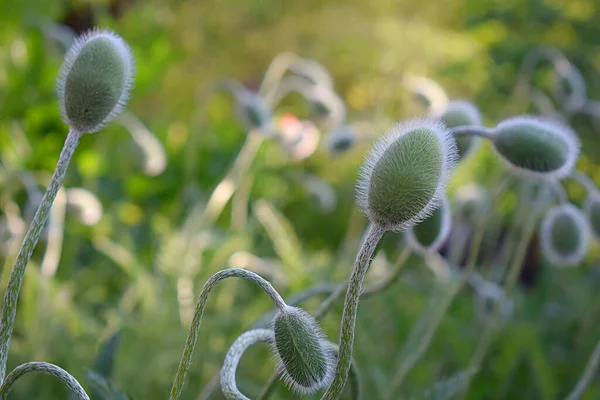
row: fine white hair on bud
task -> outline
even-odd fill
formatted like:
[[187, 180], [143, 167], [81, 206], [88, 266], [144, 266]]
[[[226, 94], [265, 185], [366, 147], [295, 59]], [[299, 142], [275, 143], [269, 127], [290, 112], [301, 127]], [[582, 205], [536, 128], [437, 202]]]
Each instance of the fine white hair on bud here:
[[562, 179], [571, 172], [578, 157], [580, 149], [580, 143], [578, 137], [572, 129], [558, 122], [538, 117], [526, 116], [519, 116], [504, 120], [495, 127], [491, 136], [493, 147], [498, 155], [510, 168], [526, 175], [549, 179]]
[[440, 205], [424, 220], [406, 231], [406, 237], [409, 244], [414, 248], [420, 251], [427, 252], [434, 252], [439, 250], [448, 237], [450, 231], [452, 219], [450, 205], [448, 199], [444, 196], [440, 202]]
[[438, 205], [445, 192], [447, 182], [457, 162], [457, 153], [456, 142], [448, 129], [437, 120], [417, 118], [407, 122], [397, 124], [386, 132], [383, 137], [376, 142], [364, 161], [357, 186], [357, 202], [371, 222], [389, 230], [403, 231], [428, 217]]
[[592, 233], [596, 240], [600, 240], [600, 193], [594, 191], [589, 194], [585, 202], [584, 207], [584, 211], [586, 216]]
[[82, 133], [92, 133], [99, 130], [115, 118], [124, 107], [129, 97], [134, 77], [134, 58], [128, 45], [121, 37], [111, 31], [103, 29], [94, 29], [78, 37], [67, 53], [60, 71], [57, 86], [58, 97], [63, 120], [72, 130]]
[[553, 264], [565, 266], [574, 266], [580, 263], [584, 257], [588, 248], [589, 238], [589, 230], [587, 222], [585, 218], [578, 208], [569, 203], [557, 206], [548, 211], [542, 222], [540, 229], [540, 240], [541, 248], [546, 258]]
[[[446, 109], [439, 115], [439, 119], [450, 129], [460, 126], [483, 126], [483, 120], [479, 109], [472, 103], [465, 100], [453, 100], [448, 103]], [[481, 141], [479, 137], [472, 135], [459, 135], [455, 137], [460, 160], [477, 150]]]
[[333, 377], [334, 367], [334, 358], [328, 349], [325, 336], [317, 322], [312, 316], [300, 308], [289, 306], [284, 310], [279, 311], [273, 322], [274, 339], [272, 345], [272, 351], [277, 365], [277, 369], [283, 381], [294, 391], [301, 394], [310, 394], [323, 387], [328, 386]]

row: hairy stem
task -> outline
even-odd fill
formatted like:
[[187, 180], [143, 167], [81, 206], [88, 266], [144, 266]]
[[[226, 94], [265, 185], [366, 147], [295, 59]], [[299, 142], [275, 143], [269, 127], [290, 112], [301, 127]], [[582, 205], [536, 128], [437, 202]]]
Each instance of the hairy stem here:
[[450, 129], [453, 135], [462, 136], [477, 136], [488, 139], [492, 137], [494, 133], [493, 129], [488, 127], [473, 125], [465, 125], [461, 126], [458, 126]]
[[232, 268], [217, 272], [207, 281], [202, 289], [195, 306], [195, 310], [191, 326], [186, 341], [182, 356], [175, 377], [170, 396], [170, 400], [178, 400], [183, 389], [186, 374], [189, 369], [198, 336], [200, 326], [207, 301], [210, 293], [215, 286], [223, 280], [229, 278], [243, 278], [256, 284], [269, 295], [279, 310], [283, 310], [287, 307], [286, 304], [279, 294], [270, 283], [258, 275], [250, 271], [236, 268]]
[[368, 269], [374, 251], [379, 241], [385, 232], [384, 228], [373, 223], [369, 228], [364, 241], [358, 253], [348, 286], [342, 317], [339, 350], [339, 355], [336, 367], [335, 375], [332, 383], [322, 397], [323, 400], [334, 400], [338, 399], [342, 392], [347, 380], [349, 371], [351, 365], [354, 339], [354, 334], [358, 305], [362, 289], [362, 284]]
[[583, 394], [589, 385], [591, 380], [596, 374], [596, 372], [600, 363], [600, 340], [596, 345], [591, 356], [590, 357], [584, 371], [576, 385], [569, 395], [567, 396], [565, 400], [578, 400]]
[[6, 291], [4, 295], [0, 325], [0, 383], [4, 380], [8, 355], [17, 307], [18, 299], [26, 268], [35, 247], [39, 239], [40, 234], [48, 218], [54, 200], [63, 182], [68, 166], [80, 139], [82, 133], [70, 130], [67, 136], [56, 167], [46, 191], [27, 231], [11, 272]]
[[23, 376], [31, 372], [41, 372], [55, 377], [65, 384], [68, 389], [74, 394], [77, 400], [90, 400], [90, 398], [77, 380], [66, 371], [55, 365], [44, 362], [29, 362], [20, 365], [7, 375], [0, 388], [0, 400], [5, 400], [14, 383]]
[[274, 334], [272, 330], [268, 329], [257, 329], [246, 332], [238, 337], [227, 352], [221, 371], [221, 386], [223, 394], [227, 400], [251, 400], [241, 393], [237, 387], [236, 380], [236, 373], [238, 365], [244, 352], [252, 345], [259, 342], [269, 342], [273, 340]]

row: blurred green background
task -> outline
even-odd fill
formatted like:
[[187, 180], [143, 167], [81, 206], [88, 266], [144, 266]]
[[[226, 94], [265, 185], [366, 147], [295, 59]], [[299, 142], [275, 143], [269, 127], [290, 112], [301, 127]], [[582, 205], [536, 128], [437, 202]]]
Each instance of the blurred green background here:
[[[234, 116], [231, 96], [221, 93], [211, 95], [210, 87], [221, 78], [233, 78], [256, 90], [270, 61], [280, 52], [289, 51], [319, 61], [332, 73], [336, 90], [348, 105], [349, 122], [366, 124], [367, 136], [377, 136], [395, 121], [425, 112], [401, 84], [405, 73], [429, 77], [442, 84], [451, 98], [469, 99], [479, 106], [487, 123], [494, 124], [510, 115], [537, 111], [531, 104], [513, 96], [517, 74], [527, 52], [541, 44], [557, 46], [586, 78], [589, 99], [600, 99], [600, 0], [439, 0], [435, 1], [375, 0], [303, 0], [77, 1], [23, 0], [0, 2], [0, 214], [6, 243], [6, 228], [15, 214], [27, 220], [25, 209], [32, 196], [21, 185], [23, 171], [45, 183], [54, 166], [66, 134], [53, 90], [63, 51], [47, 27], [67, 25], [79, 33], [95, 26], [112, 28], [129, 42], [136, 57], [137, 79], [128, 108], [157, 137], [167, 153], [167, 168], [158, 175], [144, 173], [144, 157], [125, 127], [118, 122], [82, 140], [66, 177], [65, 188], [83, 187], [97, 196], [105, 210], [99, 223], [89, 227], [67, 212], [60, 264], [51, 280], [41, 272], [47, 242], [39, 244], [24, 280], [8, 369], [27, 361], [50, 361], [63, 367], [91, 389], [86, 373], [93, 369], [136, 399], [166, 399], [181, 354], [195, 298], [206, 279], [219, 269], [231, 266], [232, 255], [257, 256], [268, 266], [274, 284], [285, 298], [317, 283], [340, 282], [349, 274], [366, 220], [354, 211], [354, 188], [358, 168], [371, 142], [366, 139], [342, 155], [331, 155], [323, 143], [312, 157], [296, 162], [273, 140], [263, 144], [233, 204], [238, 204], [242, 221], [233, 221], [230, 203], [215, 226], [198, 232], [186, 225], [195, 206], [201, 209], [244, 143], [247, 132]], [[533, 240], [523, 283], [515, 294], [513, 317], [494, 338], [489, 352], [466, 397], [470, 399], [561, 399], [573, 389], [600, 334], [598, 247], [593, 245], [585, 265], [569, 270], [548, 267]], [[413, 256], [396, 284], [384, 294], [364, 301], [360, 306], [355, 351], [364, 387], [364, 399], [381, 399], [397, 366], [402, 346], [439, 285], [419, 256]], [[196, 399], [220, 367], [228, 346], [271, 306], [265, 295], [245, 282], [227, 281], [216, 290], [209, 302], [183, 398]], [[451, 307], [423, 358], [406, 379], [398, 398], [417, 397], [440, 380], [466, 369], [482, 327], [472, 290], [463, 290]], [[238, 372], [238, 385], [250, 398], [256, 396], [273, 367], [265, 346], [255, 346], [244, 356]], [[450, 189], [474, 180], [490, 188], [502, 166], [485, 145], [460, 167]], [[579, 116], [571, 120], [585, 146], [578, 167], [600, 183], [598, 133], [589, 117]], [[62, 399], [68, 396], [63, 387], [48, 376], [30, 375], [17, 382], [10, 399]], [[319, 176], [333, 187], [338, 201], [333, 210], [325, 210], [305, 184], [305, 176]], [[400, 253], [400, 235], [388, 235], [372, 269], [373, 281]], [[518, 195], [508, 191], [497, 205], [498, 224], [517, 207]], [[330, 340], [337, 340], [341, 307], [322, 322]], [[3, 288], [14, 257], [9, 244], [2, 246]], [[279, 110], [306, 115], [306, 107], [292, 97]], [[586, 193], [571, 182], [566, 187], [573, 202], [580, 205]], [[583, 399], [600, 399], [600, 383], [594, 381]], [[295, 398], [281, 384], [272, 399]], [[547, 83], [547, 73], [533, 77], [543, 89]], [[319, 299], [304, 304], [308, 310], [315, 310]]]

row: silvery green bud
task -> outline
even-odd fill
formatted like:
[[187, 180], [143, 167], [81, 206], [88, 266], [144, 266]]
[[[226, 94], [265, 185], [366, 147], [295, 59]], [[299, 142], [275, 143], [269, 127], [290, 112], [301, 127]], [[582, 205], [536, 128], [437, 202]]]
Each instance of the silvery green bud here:
[[491, 138], [494, 148], [504, 162], [514, 169], [525, 174], [551, 179], [560, 179], [568, 175], [571, 171], [579, 154], [580, 143], [575, 133], [568, 127], [556, 122], [540, 118], [527, 116], [521, 116], [505, 120], [494, 128]]
[[126, 42], [118, 35], [108, 30], [93, 30], [77, 38], [65, 57], [59, 76], [57, 92], [63, 120], [72, 130], [82, 133], [90, 133], [98, 131], [116, 117], [124, 107], [129, 97], [134, 75], [134, 60], [130, 49]]
[[[481, 115], [477, 107], [473, 104], [467, 101], [459, 100], [455, 100], [449, 102], [445, 110], [439, 117], [442, 122], [450, 129], [460, 126], [481, 126], [483, 122]], [[459, 156], [459, 160], [474, 152], [478, 147], [481, 141], [479, 137], [472, 135], [459, 135], [455, 137]]]
[[407, 230], [406, 235], [409, 244], [415, 248], [422, 251], [437, 251], [447, 239], [450, 232], [451, 224], [451, 212], [449, 202], [444, 196], [438, 207], [426, 219]]
[[564, 204], [553, 208], [547, 213], [542, 222], [540, 230], [540, 236], [541, 248], [544, 254], [551, 263], [559, 265], [570, 266], [574, 266], [580, 263], [583, 259], [588, 248], [589, 236], [589, 229], [585, 218], [579, 210], [571, 204]]
[[327, 343], [324, 335], [316, 320], [303, 310], [295, 307], [288, 306], [284, 311], [280, 311], [276, 316], [273, 323], [274, 336], [273, 349], [278, 366], [278, 370], [284, 380], [294, 391], [304, 394], [309, 394], [329, 384], [333, 373], [333, 358], [331, 352], [327, 348]]
[[425, 219], [436, 208], [444, 194], [447, 181], [456, 164], [457, 152], [455, 140], [444, 125], [435, 120], [416, 119], [405, 123], [398, 124], [386, 132], [383, 138], [376, 142], [373, 149], [365, 159], [357, 189], [357, 201], [372, 222], [388, 230], [404, 230]]

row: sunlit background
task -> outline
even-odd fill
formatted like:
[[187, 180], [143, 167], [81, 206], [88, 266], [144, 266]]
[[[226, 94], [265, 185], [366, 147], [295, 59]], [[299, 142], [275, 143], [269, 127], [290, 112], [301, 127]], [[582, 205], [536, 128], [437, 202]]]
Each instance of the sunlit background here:
[[[62, 122], [54, 91], [57, 73], [73, 35], [97, 26], [113, 29], [132, 46], [138, 71], [127, 113], [101, 132], [83, 137], [70, 168], [49, 229], [38, 246], [25, 276], [9, 360], [9, 370], [26, 361], [50, 361], [68, 370], [99, 400], [103, 382], [134, 399], [167, 399], [200, 288], [213, 273], [225, 267], [247, 267], [263, 275], [287, 298], [315, 285], [341, 282], [348, 276], [367, 221], [355, 208], [354, 189], [358, 169], [373, 140], [397, 121], [430, 112], [409, 84], [427, 77], [444, 89], [449, 99], [467, 99], [479, 107], [488, 126], [517, 114], [551, 114], [558, 109], [552, 90], [555, 75], [550, 65], [542, 62], [525, 80], [525, 95], [519, 95], [518, 84], [527, 55], [544, 45], [559, 49], [585, 79], [591, 109], [600, 110], [600, 26], [600, 0], [303, 0], [77, 1], [23, 0], [0, 2], [0, 237], [1, 287], [5, 287], [22, 236], [55, 165], [68, 129]], [[504, 318], [464, 399], [563, 399], [573, 390], [600, 335], [599, 247], [592, 243], [585, 262], [577, 268], [556, 268], [545, 262], [535, 234], [529, 245], [517, 289], [511, 293]], [[329, 71], [335, 89], [346, 105], [346, 123], [354, 141], [348, 151], [331, 151], [333, 126], [318, 123], [312, 136], [298, 147], [267, 138], [256, 141], [236, 114], [234, 97], [216, 85], [230, 78], [256, 92], [271, 61], [282, 52], [317, 61]], [[418, 351], [422, 316], [435, 314], [444, 276], [414, 253], [391, 288], [360, 303], [354, 353], [363, 386], [362, 399], [383, 399], [404, 360]], [[210, 298], [183, 399], [223, 399], [214, 378], [231, 343], [272, 306], [263, 292], [245, 282], [225, 281]], [[424, 399], [436, 384], [467, 370], [490, 305], [473, 287], [465, 287], [451, 304], [418, 361], [405, 378], [394, 399]], [[492, 192], [506, 169], [485, 143], [461, 164], [450, 185], [451, 199], [459, 187], [473, 181]], [[569, 120], [584, 144], [577, 168], [600, 183], [600, 113], [574, 113]], [[237, 383], [245, 394], [255, 399], [274, 368], [266, 346], [256, 345], [242, 358]], [[514, 217], [520, 197], [513, 189], [504, 191], [494, 204], [486, 250], [493, 257], [504, 237], [521, 222]], [[10, 399], [64, 399], [69, 395], [52, 377], [32, 374], [16, 383]], [[401, 234], [387, 234], [366, 280], [375, 281], [391, 268], [404, 246]], [[299, 94], [289, 94], [274, 111], [277, 126], [312, 118], [311, 109]], [[214, 223], [202, 223], [202, 214], [213, 191], [228, 200], [229, 184], [238, 188]], [[329, 339], [337, 342], [342, 307], [340, 303], [322, 323]], [[248, 166], [222, 182], [242, 148], [252, 153]], [[577, 182], [564, 184], [572, 202], [581, 206], [586, 192]], [[600, 399], [600, 383], [595, 380], [581, 399]], [[297, 398], [279, 383], [270, 399]], [[318, 296], [302, 304], [309, 311], [316, 309], [324, 297]], [[481, 274], [491, 281], [490, 266], [480, 263]]]

